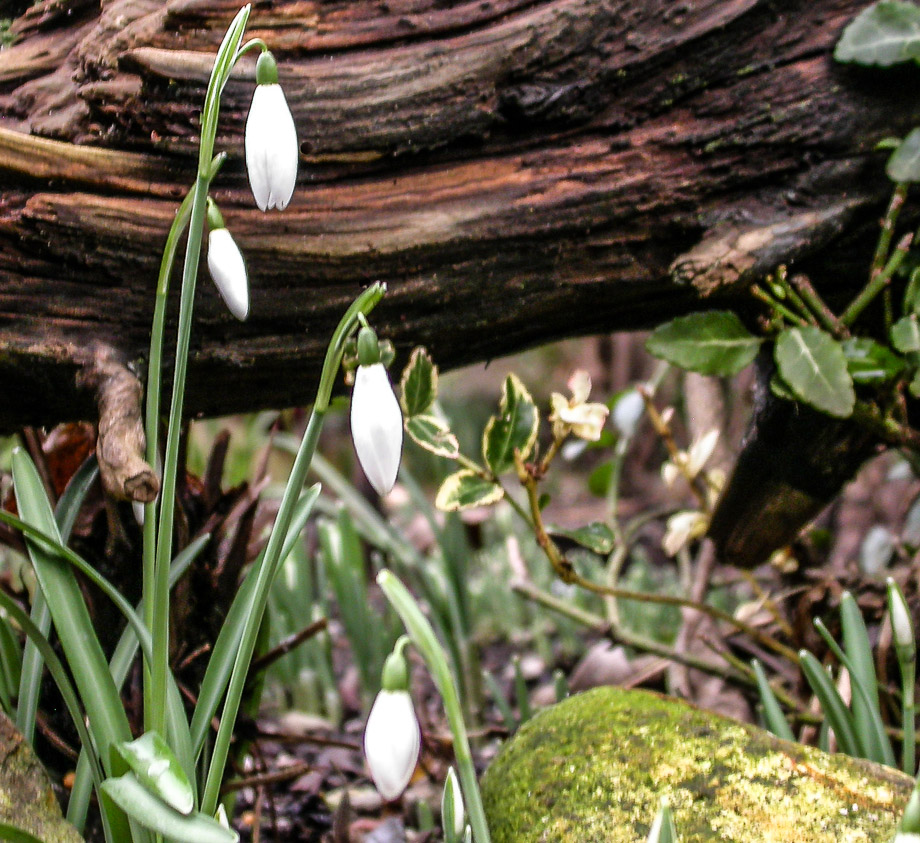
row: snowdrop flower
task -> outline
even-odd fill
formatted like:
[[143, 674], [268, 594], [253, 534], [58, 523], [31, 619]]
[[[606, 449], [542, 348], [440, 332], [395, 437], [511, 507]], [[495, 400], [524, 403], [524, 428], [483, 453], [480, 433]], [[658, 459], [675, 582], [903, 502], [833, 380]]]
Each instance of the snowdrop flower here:
[[278, 83], [277, 65], [270, 51], [263, 51], [258, 60], [256, 70], [257, 87], [254, 93], [245, 129], [245, 149], [247, 167], [251, 188], [258, 206], [262, 211], [277, 207], [281, 211], [288, 205], [296, 182], [299, 152], [295, 125], [282, 89]]
[[398, 798], [406, 788], [415, 770], [420, 750], [420, 731], [409, 690], [408, 666], [402, 650], [409, 640], [403, 635], [384, 664], [382, 688], [375, 700], [368, 718], [364, 738], [364, 751], [371, 776], [378, 791], [388, 801]]
[[359, 365], [356, 371], [351, 403], [351, 433], [358, 459], [368, 480], [377, 493], [382, 496], [388, 494], [394, 486], [399, 466], [403, 440], [403, 423], [401, 411], [384, 365], [380, 362], [377, 338], [373, 330], [365, 326], [359, 331], [358, 344]]
[[246, 269], [242, 255], [225, 224], [217, 206], [209, 198], [207, 212], [209, 229], [207, 261], [210, 274], [228, 308], [235, 317], [241, 321], [246, 319], [249, 309], [249, 295]]
[[553, 434], [556, 439], [561, 439], [570, 432], [580, 438], [590, 441], [595, 441], [599, 439], [609, 411], [605, 404], [586, 402], [592, 386], [588, 373], [578, 369], [571, 377], [567, 385], [572, 394], [571, 400], [558, 393], [552, 393], [551, 398], [551, 413], [549, 418], [553, 425]]
[[913, 660], [916, 656], [916, 641], [909, 608], [903, 593], [893, 579], [889, 577], [887, 583], [889, 610], [894, 642], [897, 649], [907, 660]]

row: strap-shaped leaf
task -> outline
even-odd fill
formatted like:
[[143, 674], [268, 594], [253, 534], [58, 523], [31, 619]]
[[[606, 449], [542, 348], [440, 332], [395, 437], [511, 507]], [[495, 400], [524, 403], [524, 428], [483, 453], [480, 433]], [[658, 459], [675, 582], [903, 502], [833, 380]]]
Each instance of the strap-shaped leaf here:
[[413, 351], [401, 377], [401, 396], [400, 401], [404, 415], [408, 419], [426, 413], [436, 399], [438, 386], [438, 371], [427, 351], [421, 347], [417, 347]]
[[855, 757], [861, 757], [860, 746], [852, 716], [821, 664], [814, 655], [804, 649], [800, 654], [800, 666], [812, 690], [818, 699], [825, 717], [836, 737], [840, 751]]
[[775, 358], [781, 378], [792, 390], [797, 398], [832, 416], [847, 418], [852, 413], [855, 402], [853, 383], [841, 345], [827, 333], [815, 327], [805, 326], [784, 330], [777, 339], [775, 349]]
[[690, 314], [673, 320], [658, 327], [647, 340], [646, 348], [650, 354], [663, 359], [681, 368], [707, 375], [726, 376], [735, 374], [751, 363], [756, 355], [762, 340], [749, 332], [734, 313], [727, 311], [709, 311]]
[[457, 511], [495, 503], [503, 497], [503, 488], [496, 483], [483, 477], [474, 471], [468, 469], [464, 469], [447, 477], [443, 482], [437, 494], [435, 503], [437, 508], [443, 511]]
[[766, 675], [760, 662], [755, 659], [752, 663], [763, 710], [763, 714], [767, 729], [780, 738], [791, 741], [795, 741], [795, 737], [774, 693], [768, 682]]
[[237, 843], [239, 836], [235, 831], [226, 828], [216, 820], [200, 812], [184, 815], [172, 808], [145, 788], [131, 772], [117, 778], [108, 778], [102, 785], [103, 791], [127, 814], [142, 825], [168, 838], [196, 843]]
[[178, 760], [164, 739], [158, 733], [150, 731], [133, 741], [116, 744], [115, 748], [128, 765], [141, 785], [184, 816], [190, 814], [194, 808], [194, 796], [192, 787]]
[[533, 400], [528, 391], [517, 375], [511, 373], [506, 378], [503, 386], [498, 415], [490, 418], [483, 433], [482, 449], [483, 457], [494, 474], [498, 475], [514, 467], [514, 452], [518, 451], [524, 460], [529, 456], [536, 440], [538, 430], [539, 416]]
[[426, 414], [407, 417], [405, 423], [406, 432], [419, 446], [436, 455], [452, 459], [456, 459], [459, 454], [459, 442], [446, 423], [435, 416]]

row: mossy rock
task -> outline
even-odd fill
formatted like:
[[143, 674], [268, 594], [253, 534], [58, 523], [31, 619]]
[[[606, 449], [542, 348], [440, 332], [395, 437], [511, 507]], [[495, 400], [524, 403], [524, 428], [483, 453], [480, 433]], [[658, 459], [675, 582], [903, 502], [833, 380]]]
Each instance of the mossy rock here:
[[662, 797], [671, 803], [682, 843], [725, 841], [732, 843], [875, 843], [891, 839], [913, 786], [913, 779], [889, 767], [784, 741], [760, 729], [649, 692], [603, 687], [573, 697], [534, 716], [502, 749], [482, 778], [482, 791], [493, 843], [628, 843], [645, 841]]
[[74, 827], [63, 818], [46, 772], [10, 719], [0, 711], [0, 839], [28, 840], [28, 837], [16, 836], [16, 830], [25, 832], [43, 843], [82, 843], [83, 839]]

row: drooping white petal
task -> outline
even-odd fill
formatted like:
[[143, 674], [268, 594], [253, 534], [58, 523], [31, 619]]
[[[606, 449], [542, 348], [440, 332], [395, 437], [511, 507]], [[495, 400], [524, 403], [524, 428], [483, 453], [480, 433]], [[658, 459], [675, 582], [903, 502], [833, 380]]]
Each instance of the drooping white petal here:
[[281, 86], [277, 84], [256, 85], [247, 121], [245, 133], [245, 147], [247, 168], [251, 187], [258, 206], [263, 211], [276, 207], [281, 211], [288, 205], [295, 186], [299, 155], [296, 128]]
[[402, 415], [385, 368], [381, 362], [368, 366], [359, 366], [356, 372], [351, 404], [351, 427], [354, 446], [361, 466], [373, 488], [381, 495], [385, 495], [391, 491], [395, 482], [401, 455], [403, 436]]
[[420, 731], [410, 694], [406, 691], [393, 691], [381, 690], [377, 696], [368, 718], [364, 738], [365, 757], [377, 790], [387, 800], [396, 799], [406, 788], [416, 767], [420, 746]]
[[243, 258], [240, 251], [227, 228], [216, 228], [209, 232], [207, 261], [211, 276], [229, 310], [238, 319], [245, 320], [249, 310], [249, 298], [247, 274]]

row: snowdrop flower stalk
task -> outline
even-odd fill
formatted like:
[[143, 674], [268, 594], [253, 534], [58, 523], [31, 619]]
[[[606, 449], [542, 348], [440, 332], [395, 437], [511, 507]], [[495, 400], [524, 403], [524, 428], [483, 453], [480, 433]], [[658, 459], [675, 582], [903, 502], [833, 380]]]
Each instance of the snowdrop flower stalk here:
[[210, 274], [227, 307], [236, 318], [242, 321], [246, 319], [249, 309], [249, 297], [247, 273], [242, 255], [225, 224], [222, 215], [214, 202], [209, 197], [207, 211], [209, 230], [207, 260]]
[[902, 680], [902, 724], [904, 736], [902, 747], [902, 768], [908, 775], [915, 775], [915, 714], [916, 642], [914, 629], [908, 604], [900, 587], [892, 578], [888, 578], [887, 584], [889, 611], [893, 640]]
[[387, 800], [394, 800], [400, 796], [410, 781], [418, 760], [420, 745], [420, 731], [409, 690], [409, 669], [403, 650], [410, 640], [402, 635], [385, 663], [382, 678], [382, 690], [378, 693], [368, 718], [364, 738], [365, 757], [377, 790]]
[[359, 461], [368, 480], [377, 493], [382, 496], [388, 494], [394, 486], [401, 456], [403, 437], [403, 423], [401, 411], [385, 368], [380, 359], [379, 346], [375, 332], [365, 324], [358, 333], [358, 355], [359, 365], [356, 371], [351, 404], [351, 428], [354, 445]]
[[277, 64], [269, 50], [263, 50], [257, 62], [256, 71], [257, 86], [254, 93], [245, 128], [245, 148], [247, 168], [252, 191], [258, 206], [263, 212], [275, 207], [281, 210], [287, 207], [293, 193], [297, 174], [299, 151], [295, 125], [278, 78]]

